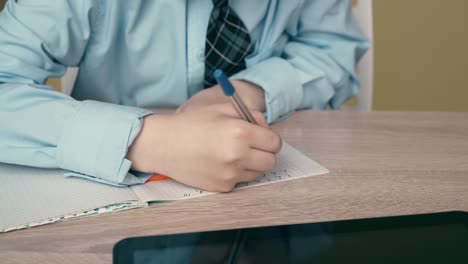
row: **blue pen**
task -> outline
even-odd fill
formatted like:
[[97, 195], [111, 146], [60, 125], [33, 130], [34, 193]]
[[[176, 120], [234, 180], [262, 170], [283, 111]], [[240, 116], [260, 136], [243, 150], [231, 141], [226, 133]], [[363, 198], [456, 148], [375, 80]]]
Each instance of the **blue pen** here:
[[257, 124], [251, 113], [242, 100], [236, 92], [235, 89], [225, 75], [222, 70], [218, 69], [213, 74], [218, 83], [221, 87], [225, 95], [231, 98], [231, 102], [232, 102], [235, 108], [243, 119], [253, 124]]

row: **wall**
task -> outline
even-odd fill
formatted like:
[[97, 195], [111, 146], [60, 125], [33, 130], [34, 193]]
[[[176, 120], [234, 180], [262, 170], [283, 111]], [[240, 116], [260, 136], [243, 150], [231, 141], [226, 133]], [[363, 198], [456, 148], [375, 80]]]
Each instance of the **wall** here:
[[374, 109], [381, 110], [413, 110], [436, 111], [468, 111], [468, 0], [374, 0], [375, 52], [375, 68]]
[[[468, 111], [468, 47], [468, 29], [464, 26], [468, 24], [468, 0], [374, 0], [375, 52], [375, 67], [374, 110], [411, 110], [434, 111]], [[51, 80], [52, 84], [57, 87], [60, 83], [56, 80]], [[0, 0], [0, 8], [4, 4], [5, 0]]]

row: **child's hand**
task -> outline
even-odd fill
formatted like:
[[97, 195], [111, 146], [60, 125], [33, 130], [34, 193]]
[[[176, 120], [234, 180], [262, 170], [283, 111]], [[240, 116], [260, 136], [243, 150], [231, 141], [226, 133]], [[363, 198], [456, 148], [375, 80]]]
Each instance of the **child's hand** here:
[[[219, 104], [226, 103], [230, 102], [230, 98], [224, 95], [222, 90], [219, 85], [217, 85], [210, 88], [202, 90], [196, 94], [186, 102], [177, 109], [177, 113], [197, 110], [204, 107], [215, 104]], [[244, 101], [248, 108], [254, 110], [262, 112], [266, 111], [265, 110], [265, 102], [264, 93], [263, 89], [256, 85], [245, 81], [234, 80], [232, 83], [236, 90], [236, 91]]]
[[276, 163], [276, 155], [281, 147], [281, 139], [279, 135], [269, 128], [262, 114], [254, 110], [253, 114], [259, 126], [248, 123], [240, 118], [231, 103], [205, 107], [199, 110], [164, 116], [153, 115], [145, 118], [143, 128], [131, 147], [127, 156], [132, 162], [134, 169], [146, 172], [165, 174], [182, 183], [210, 191], [226, 192], [232, 190], [237, 183], [256, 179], [265, 172], [273, 169]]

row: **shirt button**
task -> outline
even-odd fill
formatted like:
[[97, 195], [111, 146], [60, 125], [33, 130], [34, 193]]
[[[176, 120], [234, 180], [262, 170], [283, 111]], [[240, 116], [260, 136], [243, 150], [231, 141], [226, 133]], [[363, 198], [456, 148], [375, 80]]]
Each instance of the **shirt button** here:
[[201, 50], [198, 55], [199, 60], [202, 62], [206, 61], [205, 60], [205, 54], [204, 50]]

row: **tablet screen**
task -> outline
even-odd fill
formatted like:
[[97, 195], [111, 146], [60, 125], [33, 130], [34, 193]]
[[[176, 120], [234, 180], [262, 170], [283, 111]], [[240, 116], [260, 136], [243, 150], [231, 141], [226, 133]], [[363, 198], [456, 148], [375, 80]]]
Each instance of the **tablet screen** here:
[[124, 239], [114, 246], [114, 263], [352, 263], [356, 262], [365, 263], [468, 263], [468, 218], [466, 213], [457, 212], [434, 214], [370, 219], [311, 224], [291, 225], [207, 232], [133, 238]]

